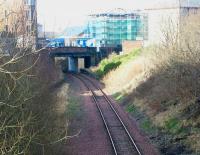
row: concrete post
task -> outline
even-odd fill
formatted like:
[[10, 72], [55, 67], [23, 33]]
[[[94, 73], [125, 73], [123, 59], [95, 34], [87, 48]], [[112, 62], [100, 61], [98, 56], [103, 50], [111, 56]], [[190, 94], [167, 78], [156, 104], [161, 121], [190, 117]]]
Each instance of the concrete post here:
[[72, 57], [68, 57], [68, 70], [72, 72], [78, 72], [78, 58]]

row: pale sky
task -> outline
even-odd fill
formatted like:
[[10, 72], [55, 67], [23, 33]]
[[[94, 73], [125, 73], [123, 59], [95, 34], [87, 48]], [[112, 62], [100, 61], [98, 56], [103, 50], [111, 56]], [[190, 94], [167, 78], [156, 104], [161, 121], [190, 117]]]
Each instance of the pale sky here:
[[48, 31], [62, 31], [65, 27], [83, 24], [84, 20], [85, 21], [88, 14], [95, 13], [112, 10], [115, 8], [122, 8], [130, 10], [133, 10], [137, 8], [142, 8], [149, 4], [149, 0], [38, 0], [38, 22], [45, 26], [45, 30]]
[[[38, 4], [38, 21], [43, 25], [44, 25], [46, 31], [61, 31], [68, 26], [77, 26], [83, 24], [88, 14], [103, 12], [103, 11], [106, 12], [112, 10], [116, 8], [121, 8], [129, 10], [141, 9], [151, 7], [155, 7], [160, 4], [166, 5], [178, 2], [180, 0], [126, 0], [37, 0]], [[188, 3], [198, 3], [199, 6], [200, 4], [200, 0], [181, 0], [180, 1]]]

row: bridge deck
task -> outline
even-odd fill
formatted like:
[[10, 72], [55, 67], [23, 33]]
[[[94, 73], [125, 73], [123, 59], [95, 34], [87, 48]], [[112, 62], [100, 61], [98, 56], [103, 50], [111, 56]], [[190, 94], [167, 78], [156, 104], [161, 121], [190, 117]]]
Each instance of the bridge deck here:
[[48, 48], [44, 49], [47, 50], [50, 54], [52, 56], [56, 57], [67, 56], [80, 57], [87, 56], [91, 56], [95, 54], [96, 52], [96, 48], [94, 47], [60, 47], [58, 48]]

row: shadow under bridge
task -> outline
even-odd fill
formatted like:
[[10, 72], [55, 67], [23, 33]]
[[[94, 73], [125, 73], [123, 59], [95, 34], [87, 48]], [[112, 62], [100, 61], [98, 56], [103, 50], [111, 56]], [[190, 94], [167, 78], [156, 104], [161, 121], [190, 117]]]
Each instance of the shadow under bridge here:
[[56, 57], [66, 57], [67, 65], [67, 70], [70, 71], [74, 72], [78, 72], [80, 68], [88, 68], [97, 64], [97, 57], [96, 52], [97, 52], [95, 47], [60, 47], [56, 48], [46, 48], [45, 51], [46, 49], [49, 53], [50, 57], [54, 59], [54, 62]]

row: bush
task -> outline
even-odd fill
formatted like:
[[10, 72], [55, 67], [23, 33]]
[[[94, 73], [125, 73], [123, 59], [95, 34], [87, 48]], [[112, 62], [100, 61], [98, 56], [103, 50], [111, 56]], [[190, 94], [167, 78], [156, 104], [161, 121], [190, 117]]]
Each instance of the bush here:
[[182, 125], [181, 121], [176, 118], [171, 118], [165, 122], [165, 126], [166, 130], [169, 130], [167, 131], [173, 134], [179, 134], [180, 133], [182, 129]]
[[[1, 85], [0, 88], [0, 149], [2, 155], [7, 154], [42, 154], [44, 150], [42, 149], [45, 145], [45, 152], [51, 148], [49, 144], [61, 137], [65, 136], [66, 126], [63, 121], [63, 125], [58, 127], [57, 121], [59, 118], [55, 110], [56, 103], [56, 97], [51, 94], [52, 93], [50, 87], [56, 79], [55, 68], [47, 61], [48, 57], [47, 55], [39, 54], [31, 49], [18, 49], [16, 48], [12, 50], [17, 52], [12, 55], [8, 55], [0, 54], [0, 81]], [[47, 72], [50, 70], [52, 72]], [[51, 154], [50, 152], [47, 154]]]
[[111, 71], [116, 69], [117, 68], [121, 65], [128, 62], [128, 61], [132, 60], [137, 56], [140, 54], [141, 51], [142, 50], [138, 49], [130, 53], [125, 55], [117, 55], [113, 54], [108, 57], [110, 58], [107, 58], [101, 61], [96, 71], [95, 72], [98, 77], [101, 78], [107, 74]]

